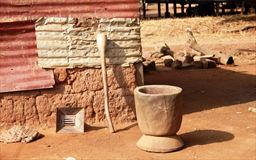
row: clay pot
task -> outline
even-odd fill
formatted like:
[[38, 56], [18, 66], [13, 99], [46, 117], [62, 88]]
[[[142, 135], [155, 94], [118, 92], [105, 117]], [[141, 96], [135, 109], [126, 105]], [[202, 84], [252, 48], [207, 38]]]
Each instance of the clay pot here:
[[180, 127], [182, 120], [182, 116], [181, 107], [182, 107], [180, 94], [183, 90], [180, 88], [175, 86], [163, 85], [147, 85], [145, 86], [141, 86], [136, 88], [134, 92], [135, 100], [135, 104], [138, 124], [141, 131], [143, 135], [137, 143], [137, 147], [143, 150], [154, 152], [169, 152], [174, 151], [180, 149], [184, 145], [182, 140], [176, 134]]

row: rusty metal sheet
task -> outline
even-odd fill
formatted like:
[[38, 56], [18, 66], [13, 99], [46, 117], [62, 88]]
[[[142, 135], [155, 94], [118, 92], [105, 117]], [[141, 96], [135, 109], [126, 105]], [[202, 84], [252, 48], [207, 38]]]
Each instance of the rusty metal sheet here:
[[0, 0], [0, 21], [4, 22], [28, 20], [34, 20], [40, 17], [75, 17], [79, 18], [83, 17], [88, 18], [92, 17], [99, 18], [139, 18], [139, 0], [73, 0], [75, 1], [69, 0]]
[[7, 92], [16, 91], [37, 89], [44, 88], [52, 88], [54, 84], [54, 79], [53, 72], [50, 70], [47, 71], [37, 66], [36, 40], [34, 22], [32, 21], [24, 21], [22, 22], [0, 23], [0, 92]]

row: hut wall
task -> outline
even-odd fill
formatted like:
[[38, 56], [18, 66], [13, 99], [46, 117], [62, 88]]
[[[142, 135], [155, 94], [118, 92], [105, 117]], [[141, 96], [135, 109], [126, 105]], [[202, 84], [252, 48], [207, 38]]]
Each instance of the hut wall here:
[[[107, 51], [107, 68], [110, 103], [110, 115], [115, 123], [128, 122], [135, 120], [133, 91], [135, 87], [143, 81], [140, 62], [141, 58], [140, 26], [138, 17], [139, 15], [139, 4], [138, 0], [133, 0], [129, 1], [123, 0], [96, 0], [98, 1], [84, 0], [71, 1], [63, 0], [3, 0], [0, 2], [0, 68], [0, 116], [0, 127], [6, 127], [15, 124], [21, 124], [39, 127], [43, 126], [52, 127], [56, 125], [56, 109], [62, 107], [68, 107], [72, 108], [77, 107], [85, 109], [85, 120], [86, 124], [90, 124], [101, 123], [105, 121], [103, 99], [104, 99], [100, 63], [100, 59], [96, 43], [96, 36], [98, 32], [102, 32], [106, 33], [108, 38]], [[17, 55], [24, 58], [30, 62], [26, 67], [17, 67], [19, 72], [8, 72], [15, 67], [14, 63], [7, 68], [3, 64], [10, 55], [16, 55], [11, 57], [10, 62], [17, 59]], [[37, 81], [37, 84], [43, 84], [30, 89], [32, 82], [21, 78], [25, 72], [23, 69], [29, 72], [28, 76], [34, 75], [32, 79]], [[2, 86], [6, 86], [8, 79], [13, 75], [15, 77], [10, 85], [4, 91]], [[26, 89], [20, 88], [12, 89], [18, 84], [16, 80], [22, 81]], [[46, 79], [39, 79], [43, 72], [47, 75], [47, 83], [43, 83]], [[33, 59], [28, 59], [27, 54], [33, 54]], [[3, 25], [10, 27], [8, 31], [2, 27]], [[11, 49], [16, 45], [20, 46], [17, 48]], [[32, 70], [35, 66], [38, 70]]]

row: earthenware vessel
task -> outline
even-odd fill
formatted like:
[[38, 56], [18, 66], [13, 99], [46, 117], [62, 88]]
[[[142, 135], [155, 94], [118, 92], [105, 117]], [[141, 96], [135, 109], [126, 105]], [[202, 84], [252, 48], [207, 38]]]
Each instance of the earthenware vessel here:
[[137, 119], [139, 127], [143, 135], [136, 144], [138, 148], [146, 151], [155, 152], [169, 152], [177, 150], [183, 147], [184, 144], [181, 138], [176, 134], [180, 128], [182, 120], [182, 106], [181, 95], [182, 89], [179, 87], [167, 85], [144, 85], [136, 88], [134, 92], [135, 99], [135, 103]]

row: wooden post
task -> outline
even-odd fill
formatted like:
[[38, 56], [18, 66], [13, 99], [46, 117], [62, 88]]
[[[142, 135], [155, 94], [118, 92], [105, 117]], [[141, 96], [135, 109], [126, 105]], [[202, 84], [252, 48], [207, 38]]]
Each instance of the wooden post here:
[[145, 19], [146, 15], [146, 4], [145, 0], [142, 1], [143, 9], [143, 16]]
[[158, 3], [158, 17], [161, 17], [161, 5], [159, 0]]
[[169, 18], [170, 16], [169, 7], [168, 2], [169, 4], [168, 0], [166, 0], [166, 7], [165, 18]]
[[246, 1], [242, 0], [241, 9], [241, 15], [244, 15], [245, 11], [245, 2]]
[[181, 9], [182, 16], [184, 16], [184, 12], [185, 14], [184, 10], [185, 0], [182, 0]]
[[178, 1], [174, 0], [173, 5], [174, 13], [174, 17], [178, 16], [177, 15], [177, 2]]
[[115, 131], [113, 127], [113, 125], [110, 117], [109, 110], [109, 98], [108, 93], [107, 78], [106, 65], [105, 52], [106, 54], [107, 39], [106, 34], [102, 33], [98, 33], [97, 38], [97, 44], [99, 51], [101, 59], [101, 64], [103, 80], [104, 94], [104, 105], [105, 113], [108, 124], [109, 129], [111, 133], [114, 133]]
[[191, 17], [192, 15], [191, 8], [192, 10], [191, 6], [191, 2], [189, 0], [188, 6], [188, 10], [191, 12], [189, 16]]
[[216, 9], [216, 16], [219, 16], [219, 9], [220, 3], [218, 2], [215, 3]]

